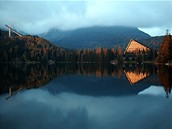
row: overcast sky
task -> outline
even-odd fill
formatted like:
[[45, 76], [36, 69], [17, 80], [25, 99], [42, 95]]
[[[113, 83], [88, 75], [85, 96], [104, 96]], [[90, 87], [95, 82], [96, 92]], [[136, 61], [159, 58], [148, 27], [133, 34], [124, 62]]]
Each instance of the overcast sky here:
[[154, 1], [156, 0], [148, 1], [144, 1], [132, 0], [128, 1], [102, 0], [95, 0], [75, 1], [71, 0], [65, 1], [59, 0], [48, 2], [50, 1], [18, 1], [14, 0], [10, 1], [5, 1], [0, 0], [0, 28], [4, 28], [5, 23], [6, 24], [18, 30], [26, 32], [24, 33], [35, 34], [45, 32], [54, 27], [59, 28], [65, 30], [74, 29], [82, 27], [93, 26], [97, 25], [110, 26], [116, 25], [131, 26], [137, 27], [140, 29], [153, 36], [160, 35], [165, 35], [167, 28], [172, 33], [172, 0], [167, 1], [161, 0], [163, 1]]

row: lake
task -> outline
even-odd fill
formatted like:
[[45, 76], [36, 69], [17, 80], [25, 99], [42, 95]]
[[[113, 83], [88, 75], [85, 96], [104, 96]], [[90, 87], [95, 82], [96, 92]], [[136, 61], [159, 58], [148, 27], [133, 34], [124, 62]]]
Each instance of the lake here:
[[136, 64], [127, 64], [119, 66], [115, 66], [110, 64], [64, 64], [46, 65], [36, 64], [32, 65], [24, 64], [0, 64], [0, 129], [78, 129], [172, 129], [172, 98], [170, 93], [172, 84], [172, 67], [162, 66], [158, 66], [147, 64], [138, 65]]

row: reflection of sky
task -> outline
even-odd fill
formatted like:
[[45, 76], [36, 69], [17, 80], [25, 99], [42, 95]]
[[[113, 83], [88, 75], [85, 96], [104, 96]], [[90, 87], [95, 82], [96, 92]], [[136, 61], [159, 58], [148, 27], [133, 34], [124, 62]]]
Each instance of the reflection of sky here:
[[164, 96], [165, 94], [165, 92], [164, 87], [160, 86], [150, 86], [150, 87], [140, 92], [139, 91], [139, 95], [151, 95], [158, 96], [156, 95], [160, 96]]
[[171, 99], [166, 99], [165, 97], [144, 95], [140, 96], [116, 97], [98, 97], [79, 95], [71, 93], [64, 92], [56, 95], [52, 94], [44, 89], [34, 89], [20, 92], [11, 98], [5, 101], [6, 95], [0, 96], [0, 127], [6, 129], [48, 129], [46, 128], [53, 129], [103, 129], [166, 129], [172, 129], [172, 109], [171, 111], [172, 104]]

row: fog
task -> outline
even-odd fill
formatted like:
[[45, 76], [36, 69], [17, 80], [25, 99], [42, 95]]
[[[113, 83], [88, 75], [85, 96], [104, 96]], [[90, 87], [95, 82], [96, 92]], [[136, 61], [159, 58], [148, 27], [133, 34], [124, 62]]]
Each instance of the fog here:
[[7, 94], [0, 96], [0, 122], [1, 128], [8, 129], [36, 129], [40, 128], [41, 129], [58, 129], [115, 129], [150, 129], [154, 128], [159, 129], [171, 129], [172, 125], [172, 113], [171, 106], [172, 108], [171, 98], [168, 99], [163, 96], [159, 95], [150, 95], [142, 94], [138, 96], [113, 97], [109, 96], [101, 97], [83, 96], [71, 93], [64, 92], [56, 95], [50, 93], [44, 89], [33, 89], [31, 90], [26, 90], [15, 95], [8, 100], [4, 99], [8, 96]]
[[20, 31], [24, 31], [26, 33], [32, 34], [36, 34], [46, 32], [50, 29], [56, 27], [54, 28], [59, 28], [63, 30], [69, 30], [83, 27], [96, 26], [94, 25], [105, 26], [112, 26], [116, 25], [131, 26], [137, 27], [151, 35], [164, 35], [167, 28], [172, 32], [172, 22], [171, 24], [172, 16], [171, 14], [172, 10], [172, 1], [148, 1], [150, 0], [144, 1], [121, 1], [107, 0], [109, 1], [101, 0], [102, 1], [96, 0], [72, 1], [72, 0], [65, 1], [61, 1], [57, 0], [49, 2], [50, 1], [20, 1], [14, 0], [12, 1], [0, 1], [0, 27], [4, 29], [4, 25], [7, 24]]

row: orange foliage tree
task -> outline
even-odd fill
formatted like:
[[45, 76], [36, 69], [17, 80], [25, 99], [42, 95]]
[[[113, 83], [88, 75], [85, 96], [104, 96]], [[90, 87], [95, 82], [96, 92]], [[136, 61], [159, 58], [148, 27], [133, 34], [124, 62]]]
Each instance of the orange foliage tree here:
[[163, 42], [160, 48], [159, 53], [157, 58], [157, 62], [160, 63], [166, 63], [172, 61], [172, 40], [171, 35], [167, 33]]

